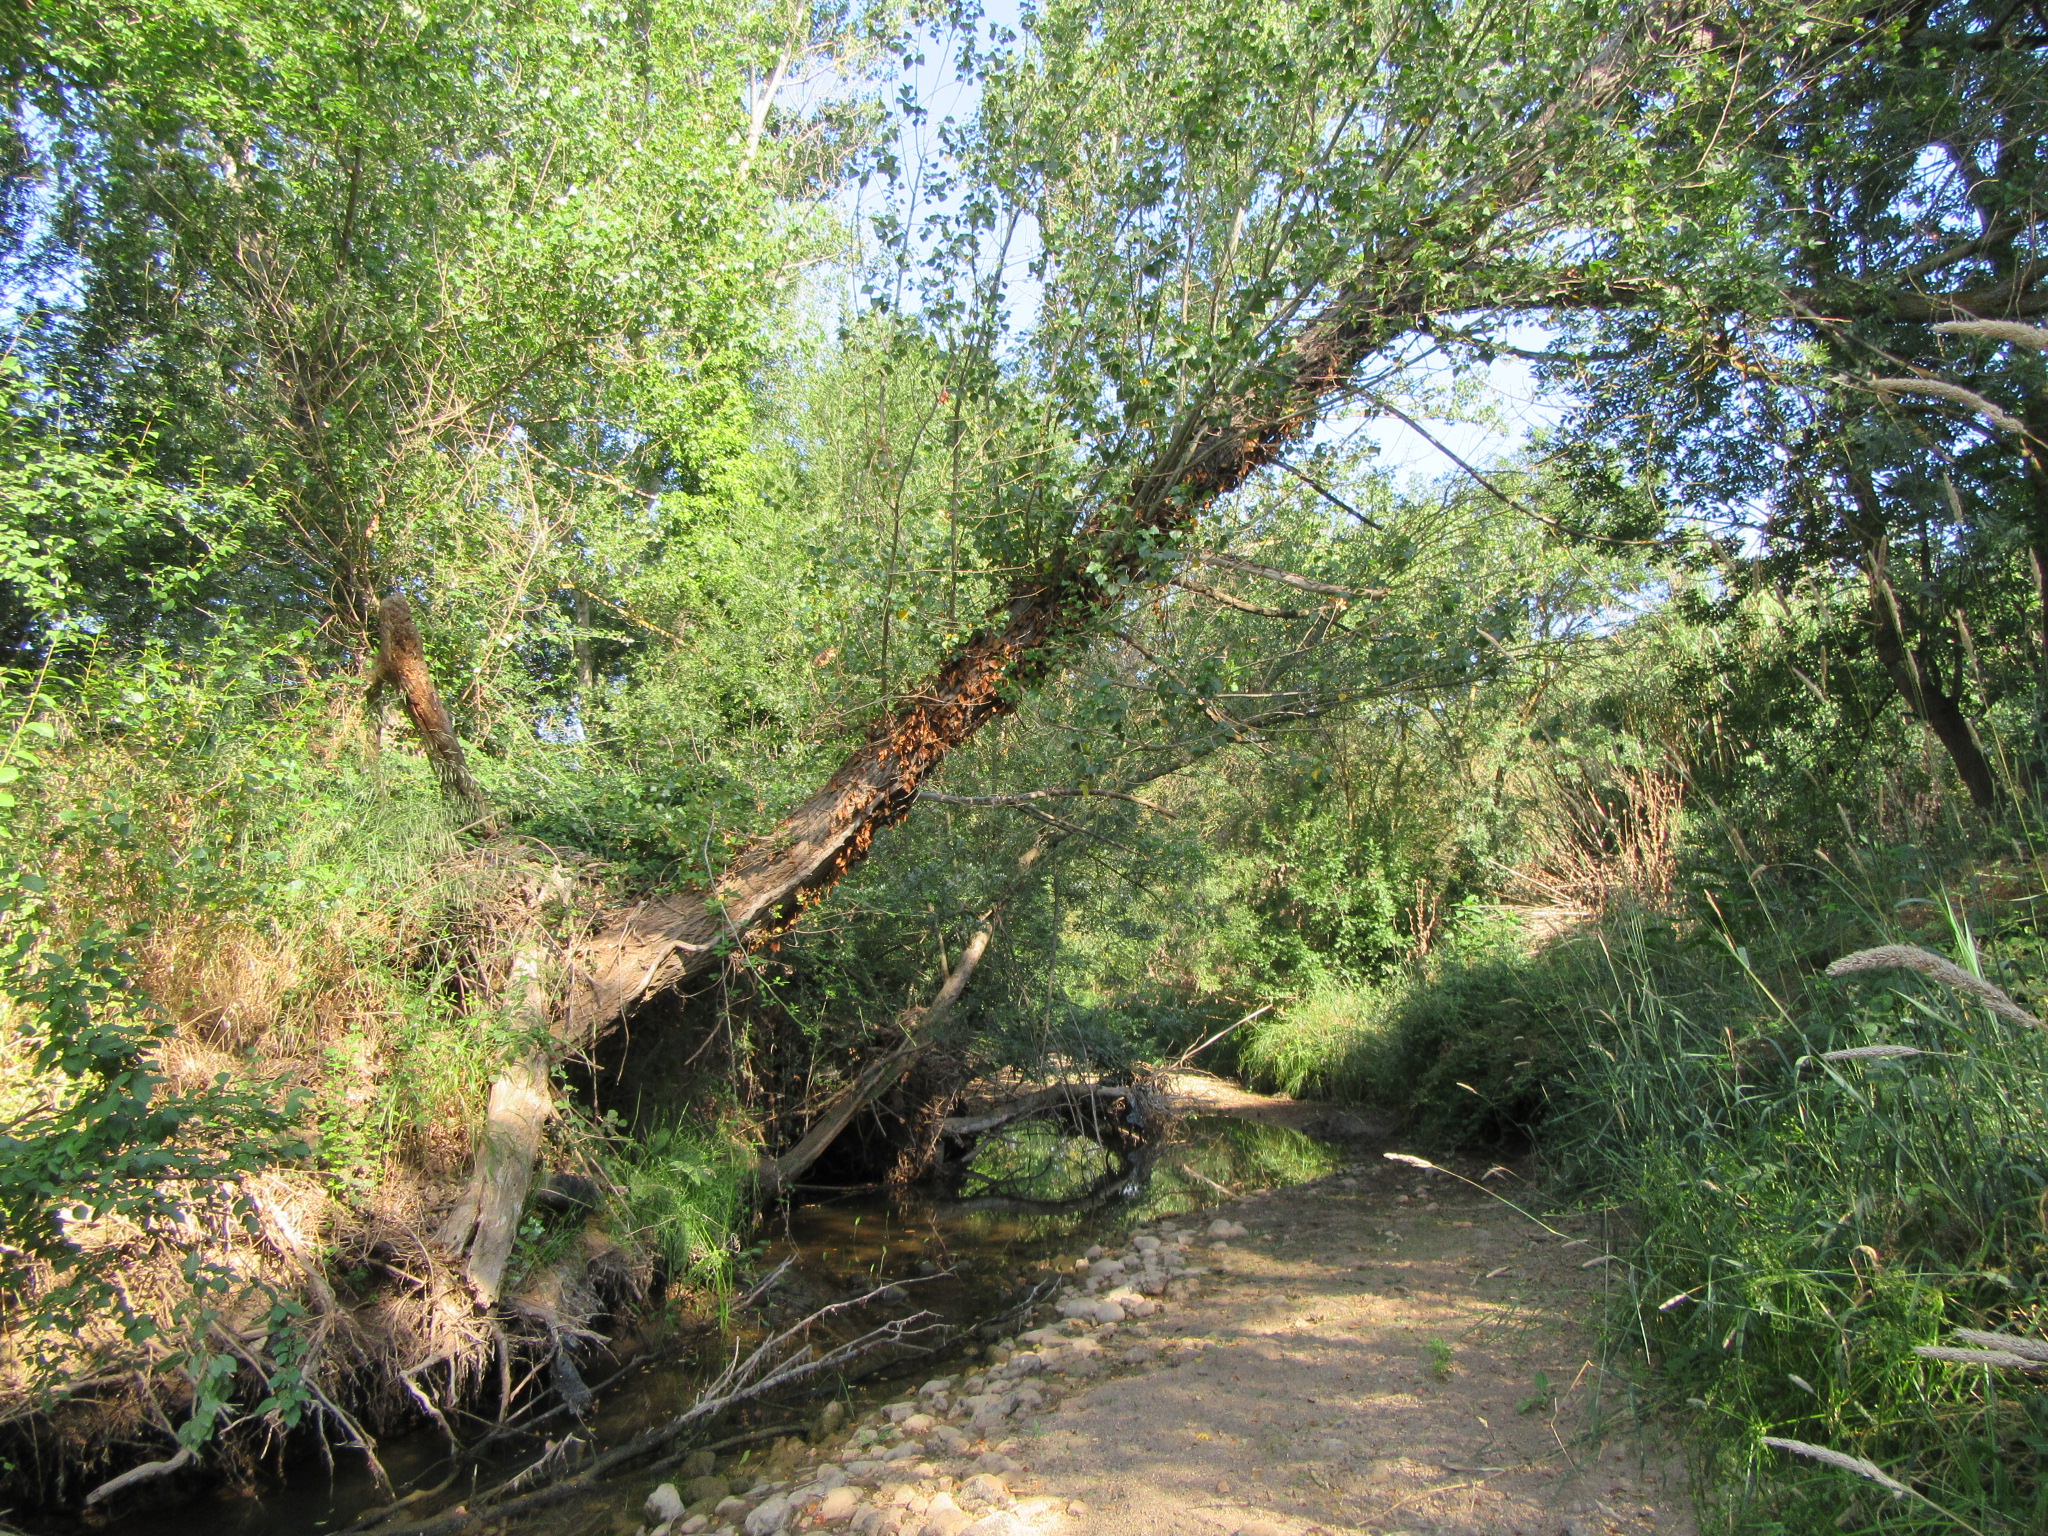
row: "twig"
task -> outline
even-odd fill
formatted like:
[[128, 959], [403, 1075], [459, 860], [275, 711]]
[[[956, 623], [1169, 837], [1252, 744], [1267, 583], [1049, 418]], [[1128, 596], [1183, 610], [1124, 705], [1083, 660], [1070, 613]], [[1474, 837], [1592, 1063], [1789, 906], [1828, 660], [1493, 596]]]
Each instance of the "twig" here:
[[1563, 1238], [1565, 1234], [1483, 1184], [1415, 1155], [1397, 1152], [1386, 1152], [1382, 1155], [1389, 1160], [1445, 1174], [1463, 1182], [1558, 1237]]
[[1175, 1165], [1181, 1172], [1207, 1185], [1227, 1198], [1236, 1199], [1237, 1192], [1199, 1172], [1184, 1161], [1177, 1161]]
[[1221, 1039], [1232, 1031], [1272, 1010], [1274, 1004], [1268, 1003], [1217, 1031], [1183, 1053], [1168, 1070], [1172, 1070], [1184, 1065], [1198, 1053]]
[[1171, 818], [1172, 814], [1154, 803], [1120, 791], [1089, 788], [1067, 788], [1063, 789], [1045, 789], [981, 796], [952, 795], [921, 788], [916, 798], [947, 804], [977, 807], [1012, 807], [1047, 798], [1104, 798], [1124, 801]]
[[[509, 1481], [476, 1496], [467, 1507], [419, 1524], [389, 1529], [379, 1536], [445, 1536], [488, 1521], [494, 1523], [559, 1502], [593, 1485], [603, 1473], [678, 1439], [693, 1427], [734, 1407], [848, 1363], [863, 1354], [943, 1326], [933, 1313], [921, 1312], [885, 1324], [817, 1356], [807, 1344], [787, 1353], [797, 1336], [828, 1316], [865, 1305], [880, 1296], [887, 1286], [828, 1305], [763, 1340], [752, 1352], [726, 1368], [687, 1411], [622, 1445], [583, 1463], [577, 1471], [529, 1492], [519, 1492]], [[534, 1467], [518, 1475], [531, 1476]]]

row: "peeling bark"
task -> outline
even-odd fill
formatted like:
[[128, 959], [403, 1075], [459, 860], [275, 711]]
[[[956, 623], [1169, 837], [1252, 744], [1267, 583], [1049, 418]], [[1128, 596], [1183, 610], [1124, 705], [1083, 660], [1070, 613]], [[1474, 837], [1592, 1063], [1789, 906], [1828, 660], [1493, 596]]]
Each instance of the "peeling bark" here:
[[1503, 305], [1546, 306], [1571, 301], [1552, 281], [1491, 260], [1488, 247], [1502, 221], [1536, 199], [1569, 139], [1628, 95], [1643, 58], [1710, 46], [1677, 11], [1656, 10], [1625, 23], [1520, 130], [1519, 141], [1495, 169], [1452, 188], [1439, 207], [1367, 252], [1364, 266], [1261, 367], [1248, 370], [1237, 394], [1200, 405], [1165, 437], [1150, 465], [1135, 468], [1127, 491], [1089, 509], [1056, 559], [1020, 577], [990, 627], [972, 637], [884, 719], [823, 787], [730, 862], [710, 888], [663, 893], [613, 913], [578, 953], [563, 1026], [570, 1041], [588, 1043], [643, 999], [707, 973], [730, 951], [786, 929], [869, 852], [876, 834], [907, 817], [922, 781], [1054, 664], [1060, 652], [1138, 589], [1164, 581], [1199, 510], [1241, 486], [1311, 432], [1326, 404], [1348, 387], [1362, 362], [1431, 314]]
[[1874, 650], [1908, 708], [1931, 729], [1946, 750], [1975, 808], [1988, 813], [1996, 809], [2004, 798], [1974, 723], [1962, 709], [1958, 698], [1943, 688], [1937, 662], [1930, 649], [1912, 644], [1905, 610], [1889, 577], [1881, 508], [1868, 471], [1853, 466], [1846, 477], [1859, 514], [1858, 536], [1865, 542], [1865, 566], [1871, 599]]
[[462, 746], [427, 666], [422, 641], [405, 599], [396, 593], [386, 596], [378, 606], [379, 646], [372, 673], [371, 696], [387, 684], [399, 693], [445, 796], [487, 827], [491, 818], [488, 802], [468, 770]]
[[[581, 950], [569, 1008], [571, 1038], [591, 1039], [641, 999], [700, 976], [734, 948], [783, 930], [869, 852], [875, 835], [906, 817], [924, 779], [989, 720], [1013, 708], [1015, 691], [1037, 680], [1063, 643], [1082, 635], [1102, 609], [1125, 598], [1131, 584], [1156, 581], [1168, 541], [1191, 525], [1198, 508], [1235, 489], [1309, 431], [1324, 400], [1344, 385], [1358, 362], [1424, 313], [1426, 296], [1420, 289], [1374, 298], [1349, 294], [1299, 336], [1278, 387], [1216, 416], [1193, 433], [1173, 463], [1140, 478], [1130, 498], [1085, 520], [1068, 562], [1013, 593], [1001, 628], [972, 637], [810, 798], [731, 862], [710, 892], [688, 891], [652, 898], [615, 915]], [[1092, 555], [1099, 574], [1082, 573]]]

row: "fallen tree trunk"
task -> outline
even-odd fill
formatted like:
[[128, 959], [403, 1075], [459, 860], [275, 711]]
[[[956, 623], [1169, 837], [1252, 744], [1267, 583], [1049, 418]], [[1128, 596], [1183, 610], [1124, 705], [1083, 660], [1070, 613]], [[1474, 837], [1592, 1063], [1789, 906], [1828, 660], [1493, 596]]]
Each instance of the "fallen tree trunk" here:
[[[551, 1002], [542, 977], [543, 949], [532, 942], [512, 954], [505, 985], [514, 1021], [528, 1042], [493, 1082], [470, 1179], [436, 1236], [437, 1246], [464, 1261], [464, 1272], [480, 1307], [495, 1306], [532, 1182], [547, 1124], [553, 1119]], [[393, 592], [378, 604], [379, 648], [373, 672], [372, 690], [387, 684], [399, 690], [444, 795], [489, 829], [495, 821], [485, 796], [469, 772], [458, 735], [434, 684], [407, 600]], [[563, 884], [558, 870], [551, 884]]]
[[942, 1122], [942, 1133], [957, 1138], [974, 1137], [1016, 1122], [1058, 1111], [1076, 1111], [1083, 1103], [1098, 1104], [1112, 1103], [1132, 1096], [1135, 1090], [1128, 1085], [1082, 1088], [1060, 1085], [1036, 1092], [978, 1115], [951, 1117]]
[[546, 1044], [550, 1010], [537, 947], [526, 947], [514, 956], [507, 988], [519, 997], [514, 1016], [532, 1040], [494, 1082], [469, 1184], [437, 1235], [438, 1245], [451, 1254], [466, 1255], [465, 1274], [481, 1307], [490, 1308], [501, 1295], [504, 1273], [529, 1193], [546, 1128], [554, 1113], [550, 1079], [552, 1048]]
[[1019, 577], [991, 628], [976, 634], [907, 697], [820, 789], [729, 863], [710, 888], [669, 893], [620, 911], [582, 948], [565, 1021], [572, 1040], [589, 1041], [644, 998], [702, 976], [732, 950], [788, 928], [870, 850], [875, 835], [906, 817], [924, 779], [1051, 665], [1060, 648], [1140, 589], [1163, 580], [1199, 511], [1237, 488], [1311, 432], [1327, 403], [1345, 393], [1362, 362], [1430, 315], [1511, 303], [1533, 308], [1568, 303], [1568, 282], [1486, 259], [1500, 223], [1539, 196], [1565, 136], [1586, 130], [1629, 93], [1636, 63], [1670, 38], [1694, 35], [1677, 12], [1628, 21], [1520, 125], [1519, 139], [1492, 169], [1455, 186], [1427, 220], [1387, 237], [1323, 307], [1264, 363], [1245, 367], [1230, 387], [1161, 432], [1152, 462], [1133, 466], [1125, 489], [1075, 518], [1073, 536], [1048, 563]]

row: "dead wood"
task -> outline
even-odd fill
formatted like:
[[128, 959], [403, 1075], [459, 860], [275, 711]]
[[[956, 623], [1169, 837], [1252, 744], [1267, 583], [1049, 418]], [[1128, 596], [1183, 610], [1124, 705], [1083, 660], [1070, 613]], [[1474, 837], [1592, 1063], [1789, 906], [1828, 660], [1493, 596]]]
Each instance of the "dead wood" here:
[[835, 1371], [876, 1350], [946, 1330], [934, 1315], [923, 1311], [881, 1325], [821, 1353], [807, 1340], [811, 1329], [831, 1318], [878, 1300], [888, 1287], [879, 1287], [864, 1294], [827, 1305], [762, 1340], [751, 1352], [734, 1360], [685, 1412], [613, 1449], [579, 1464], [573, 1472], [558, 1470], [558, 1450], [445, 1515], [412, 1525], [379, 1528], [379, 1536], [448, 1536], [489, 1523], [495, 1525], [592, 1490], [610, 1470], [661, 1449], [731, 1409]]
[[977, 1137], [995, 1129], [1023, 1120], [1078, 1110], [1084, 1104], [1111, 1103], [1131, 1097], [1135, 1091], [1128, 1085], [1084, 1088], [1061, 1085], [1038, 1091], [978, 1115], [951, 1117], [942, 1122], [942, 1133], [955, 1138]]
[[1224, 553], [1206, 553], [1200, 557], [1201, 563], [1253, 576], [1288, 586], [1307, 593], [1336, 596], [1354, 600], [1384, 598], [1390, 594], [1386, 588], [1355, 588], [1326, 582]]
[[190, 1447], [181, 1446], [174, 1455], [166, 1459], [143, 1463], [102, 1483], [90, 1491], [83, 1500], [83, 1508], [90, 1510], [134, 1488], [178, 1472], [196, 1460]]
[[505, 1270], [531, 1186], [545, 1130], [554, 1113], [550, 1080], [549, 1009], [538, 947], [529, 945], [514, 954], [507, 987], [517, 998], [514, 1014], [533, 1040], [493, 1083], [484, 1127], [469, 1184], [437, 1236], [440, 1247], [453, 1255], [468, 1254], [464, 1272], [480, 1305], [488, 1309], [499, 1300]]
[[1034, 790], [1011, 793], [973, 796], [948, 794], [926, 789], [920, 790], [918, 799], [965, 807], [1008, 807], [1025, 806], [1038, 800], [1064, 798], [1099, 798], [1123, 801], [1171, 818], [1172, 814], [1156, 804], [1133, 795], [1115, 790], [1091, 788], [1067, 788]]
[[1182, 576], [1173, 582], [1175, 587], [1209, 599], [1231, 609], [1263, 617], [1290, 620], [1322, 618], [1323, 610], [1283, 609], [1252, 603]]
[[398, 691], [444, 794], [472, 818], [489, 826], [492, 815], [486, 798], [468, 770], [462, 746], [428, 668], [421, 639], [405, 598], [395, 593], [382, 598], [378, 614], [379, 645], [372, 673], [371, 694], [387, 684]]
[[[777, 1197], [816, 1162], [864, 1107], [881, 1097], [909, 1073], [926, 1047], [921, 1041], [906, 1039], [905, 1043], [872, 1064], [825, 1109], [797, 1145], [779, 1156], [760, 1160], [759, 1190], [765, 1200]], [[912, 1028], [932, 1030], [949, 1015], [986, 952], [994, 932], [986, 920], [965, 946], [933, 1002], [922, 1010], [914, 1010], [903, 1019], [906, 1036]]]
[[758, 1191], [763, 1200], [775, 1200], [806, 1172], [843, 1132], [860, 1111], [894, 1087], [911, 1069], [924, 1047], [914, 1042], [901, 1045], [870, 1065], [829, 1103], [805, 1134], [792, 1148], [777, 1156], [763, 1157], [758, 1164]]

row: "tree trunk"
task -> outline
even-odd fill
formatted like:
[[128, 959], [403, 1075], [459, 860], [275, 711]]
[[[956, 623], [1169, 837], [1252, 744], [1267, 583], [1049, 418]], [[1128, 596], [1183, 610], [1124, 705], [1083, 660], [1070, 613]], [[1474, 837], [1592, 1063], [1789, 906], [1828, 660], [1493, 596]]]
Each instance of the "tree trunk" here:
[[[1175, 463], [1137, 478], [1131, 497], [1084, 519], [1069, 560], [1014, 591], [1000, 628], [973, 636], [849, 757], [827, 784], [730, 863], [713, 888], [654, 897], [618, 914], [582, 948], [570, 1007], [571, 1038], [590, 1039], [642, 998], [697, 977], [734, 947], [785, 929], [867, 853], [876, 834], [907, 816], [921, 782], [993, 717], [1013, 709], [1015, 691], [1038, 679], [1062, 643], [1081, 635], [1103, 608], [1127, 599], [1130, 585], [1158, 580], [1162, 558], [1154, 552], [1191, 524], [1198, 507], [1236, 488], [1310, 429], [1322, 400], [1345, 383], [1357, 362], [1423, 312], [1426, 296], [1419, 290], [1376, 299], [1348, 297], [1299, 336], [1280, 386], [1197, 430]], [[1098, 574], [1083, 574], [1092, 555]]]
[[459, 738], [431, 677], [420, 637], [405, 599], [394, 592], [378, 604], [379, 647], [372, 676], [372, 698], [387, 683], [400, 694], [444, 794], [471, 816], [488, 825], [491, 813], [485, 796], [470, 774]]
[[2048, 747], [2048, 681], [2048, 389], [2031, 393], [2020, 409], [2028, 431], [2022, 442], [2022, 456], [2032, 504], [2032, 525], [2029, 552], [2035, 588], [2036, 694], [2036, 753]]
[[514, 955], [507, 990], [516, 997], [515, 1020], [536, 1037], [494, 1082], [470, 1183], [438, 1234], [438, 1245], [452, 1254], [466, 1255], [465, 1273], [481, 1306], [491, 1307], [501, 1295], [504, 1274], [530, 1190], [545, 1130], [554, 1113], [550, 1080], [551, 1048], [539, 1042], [545, 1038], [549, 1020], [547, 991], [541, 979], [540, 949], [528, 946]]
[[1906, 614], [1887, 573], [1887, 542], [1876, 493], [1867, 471], [1852, 467], [1847, 477], [1859, 514], [1858, 535], [1864, 540], [1876, 654], [1910, 710], [1932, 730], [1948, 753], [1975, 808], [1988, 813], [1995, 810], [2003, 800], [1998, 783], [1974, 724], [1962, 710], [1956, 697], [1943, 690], [1938, 667], [1930, 649], [1912, 644]]

